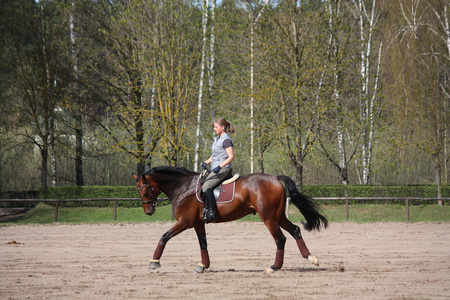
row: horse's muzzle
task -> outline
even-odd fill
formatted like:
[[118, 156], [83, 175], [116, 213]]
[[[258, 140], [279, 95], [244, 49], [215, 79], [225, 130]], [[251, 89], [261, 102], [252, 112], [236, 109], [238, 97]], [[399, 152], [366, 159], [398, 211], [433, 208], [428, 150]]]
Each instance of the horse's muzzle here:
[[148, 206], [145, 210], [145, 214], [149, 216], [153, 215], [153, 213], [154, 213], [156, 209], [155, 210], [155, 206], [151, 205], [153, 206]]

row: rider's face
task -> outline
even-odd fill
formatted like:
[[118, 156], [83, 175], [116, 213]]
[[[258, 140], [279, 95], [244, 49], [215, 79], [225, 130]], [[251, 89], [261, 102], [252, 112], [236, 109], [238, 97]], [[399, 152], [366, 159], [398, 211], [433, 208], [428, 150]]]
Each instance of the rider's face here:
[[220, 125], [216, 123], [214, 123], [214, 130], [216, 134], [220, 136], [224, 131], [225, 129], [225, 127]]

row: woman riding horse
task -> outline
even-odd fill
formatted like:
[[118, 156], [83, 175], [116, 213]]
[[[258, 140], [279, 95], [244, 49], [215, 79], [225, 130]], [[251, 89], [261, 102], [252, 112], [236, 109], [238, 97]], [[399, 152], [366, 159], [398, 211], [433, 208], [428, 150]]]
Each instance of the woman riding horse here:
[[[218, 205], [216, 223], [234, 221], [247, 215], [257, 213], [273, 237], [277, 248], [275, 262], [266, 272], [273, 272], [282, 268], [284, 257], [284, 250], [286, 239], [281, 229], [285, 230], [295, 239], [302, 256], [318, 266], [318, 261], [316, 257], [311, 255], [302, 237], [300, 228], [288, 220], [285, 214], [286, 202], [285, 189], [289, 192], [291, 201], [300, 211], [306, 219], [304, 226], [307, 231], [319, 230], [322, 224], [325, 228], [328, 223], [327, 219], [318, 212], [318, 208], [313, 199], [301, 194], [297, 189], [293, 180], [284, 175], [276, 176], [258, 173], [243, 176], [235, 182], [235, 196], [232, 202]], [[206, 236], [205, 224], [202, 215], [203, 205], [196, 198], [196, 186], [200, 174], [181, 168], [171, 167], [159, 167], [148, 170], [139, 177], [132, 174], [137, 183], [137, 187], [142, 201], [144, 212], [151, 216], [155, 211], [158, 195], [163, 191], [172, 202], [173, 216], [177, 221], [172, 228], [161, 237], [152, 259], [149, 264], [150, 270], [161, 267], [160, 260], [166, 244], [170, 239], [187, 229], [194, 228], [199, 241], [201, 252], [201, 263], [195, 268], [195, 272], [204, 272], [210, 265]], [[284, 188], [280, 181], [286, 183]]]
[[205, 223], [214, 222], [216, 218], [217, 206], [213, 191], [231, 172], [231, 163], [234, 159], [234, 155], [233, 144], [231, 139], [227, 132], [227, 128], [231, 134], [234, 132], [234, 127], [223, 118], [219, 118], [214, 123], [214, 130], [217, 135], [211, 148], [212, 149], [212, 153], [211, 157], [202, 163], [202, 168], [207, 170], [207, 164], [211, 164], [211, 171], [202, 186], [203, 198], [205, 205], [205, 209], [203, 212], [203, 218]]

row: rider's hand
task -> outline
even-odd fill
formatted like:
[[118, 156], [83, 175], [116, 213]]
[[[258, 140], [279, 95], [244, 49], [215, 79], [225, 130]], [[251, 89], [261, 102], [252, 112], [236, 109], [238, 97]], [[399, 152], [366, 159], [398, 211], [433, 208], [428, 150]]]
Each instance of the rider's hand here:
[[207, 168], [207, 164], [204, 162], [202, 162], [201, 167], [206, 170]]
[[220, 165], [216, 167], [212, 170], [214, 173], [218, 173], [221, 169], [221, 166]]

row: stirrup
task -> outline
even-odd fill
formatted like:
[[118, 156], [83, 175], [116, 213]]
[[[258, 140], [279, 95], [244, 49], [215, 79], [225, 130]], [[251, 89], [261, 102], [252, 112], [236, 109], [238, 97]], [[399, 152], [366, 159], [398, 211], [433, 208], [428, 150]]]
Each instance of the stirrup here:
[[211, 213], [213, 212], [209, 211], [211, 210], [205, 209], [203, 211], [203, 219], [204, 223], [208, 223], [215, 222], [216, 220], [216, 216]]

